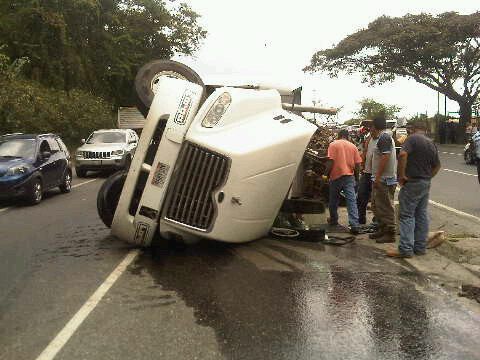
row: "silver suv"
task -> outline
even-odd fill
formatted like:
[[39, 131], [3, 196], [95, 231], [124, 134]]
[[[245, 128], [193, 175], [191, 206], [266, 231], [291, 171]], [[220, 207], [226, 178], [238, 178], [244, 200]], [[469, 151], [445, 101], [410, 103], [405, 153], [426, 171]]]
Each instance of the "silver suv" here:
[[76, 150], [76, 160], [75, 169], [78, 177], [85, 177], [88, 171], [128, 169], [130, 165], [136, 148], [138, 143], [138, 135], [132, 129], [106, 129], [94, 131], [86, 141], [82, 138], [83, 145]]

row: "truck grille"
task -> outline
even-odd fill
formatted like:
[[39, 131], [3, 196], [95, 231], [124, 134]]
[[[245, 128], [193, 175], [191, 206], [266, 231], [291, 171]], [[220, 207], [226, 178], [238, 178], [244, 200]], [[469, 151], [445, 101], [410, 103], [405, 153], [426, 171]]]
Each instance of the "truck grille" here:
[[83, 151], [83, 155], [85, 159], [109, 159], [111, 156], [111, 152], [99, 152], [87, 151]]
[[208, 231], [213, 224], [215, 216], [215, 206], [213, 196], [213, 192], [221, 186], [226, 180], [229, 168], [229, 159], [224, 156], [215, 153], [188, 142], [186, 142], [182, 151], [181, 157], [175, 170], [175, 179], [171, 184], [169, 190], [169, 200], [167, 203], [165, 219], [181, 223], [202, 230]]

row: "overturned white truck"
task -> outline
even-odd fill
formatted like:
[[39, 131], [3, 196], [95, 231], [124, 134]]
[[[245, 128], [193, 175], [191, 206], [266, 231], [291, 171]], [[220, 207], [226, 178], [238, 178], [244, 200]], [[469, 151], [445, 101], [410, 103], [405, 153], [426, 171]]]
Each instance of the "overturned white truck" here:
[[146, 115], [146, 122], [141, 134], [140, 141], [128, 173], [116, 173], [106, 180], [99, 192], [97, 202], [99, 214], [114, 236], [133, 244], [147, 247], [159, 239], [171, 239], [188, 243], [203, 238], [232, 243], [241, 243], [260, 238], [268, 234], [278, 213], [286, 199], [308, 144], [317, 127], [292, 111], [305, 111], [334, 114], [335, 109], [320, 109], [282, 103], [278, 89], [266, 89], [259, 86], [206, 86], [194, 71], [182, 64], [172, 61], [154, 61], [140, 69], [135, 82], [140, 111]]

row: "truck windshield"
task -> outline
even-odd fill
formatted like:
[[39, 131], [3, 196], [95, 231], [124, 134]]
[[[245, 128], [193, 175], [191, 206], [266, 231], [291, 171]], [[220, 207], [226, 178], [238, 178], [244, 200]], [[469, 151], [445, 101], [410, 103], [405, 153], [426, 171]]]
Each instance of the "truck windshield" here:
[[36, 143], [35, 139], [0, 139], [0, 158], [33, 158], [35, 154]]
[[108, 143], [125, 143], [126, 141], [126, 134], [122, 132], [97, 132], [99, 133], [94, 133], [88, 138], [87, 143], [87, 144]]

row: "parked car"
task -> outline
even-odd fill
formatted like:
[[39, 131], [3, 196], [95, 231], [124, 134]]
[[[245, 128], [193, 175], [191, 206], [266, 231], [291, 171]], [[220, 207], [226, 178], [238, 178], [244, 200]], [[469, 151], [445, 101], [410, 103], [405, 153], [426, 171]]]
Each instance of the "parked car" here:
[[7, 134], [0, 137], [0, 198], [22, 197], [32, 204], [38, 204], [47, 190], [57, 187], [64, 193], [70, 192], [72, 175], [70, 155], [65, 145], [59, 136], [52, 134], [32, 135], [22, 134]]
[[75, 169], [78, 177], [85, 177], [88, 171], [109, 170], [114, 170], [129, 169], [134, 153], [138, 143], [138, 135], [132, 129], [106, 129], [94, 131], [86, 141], [82, 140], [84, 144], [76, 150], [76, 160]]

